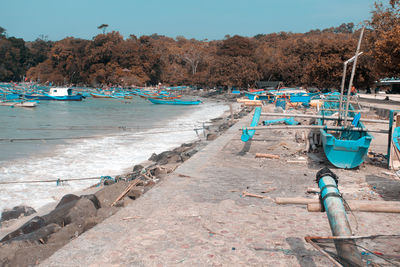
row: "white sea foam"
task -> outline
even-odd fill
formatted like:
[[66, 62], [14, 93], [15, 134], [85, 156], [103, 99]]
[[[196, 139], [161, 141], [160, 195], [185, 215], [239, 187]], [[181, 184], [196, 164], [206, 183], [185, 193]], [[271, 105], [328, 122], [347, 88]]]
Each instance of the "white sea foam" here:
[[[205, 103], [192, 113], [166, 122], [163, 127], [140, 132], [125, 132], [121, 134], [93, 139], [85, 139], [57, 146], [50, 154], [33, 155], [28, 158], [23, 158], [3, 163], [0, 167], [0, 181], [19, 181], [48, 180], [72, 178], [100, 177], [106, 175], [114, 175], [122, 173], [150, 157], [153, 152], [158, 153], [198, 138], [194, 129], [202, 126], [202, 123], [219, 116], [229, 108], [225, 105], [210, 103]], [[55, 182], [47, 183], [15, 184], [0, 185], [0, 210], [18, 205], [26, 205], [36, 208], [59, 199], [65, 194], [83, 189], [97, 182], [97, 180], [87, 180], [83, 181], [73, 181], [57, 186]]]

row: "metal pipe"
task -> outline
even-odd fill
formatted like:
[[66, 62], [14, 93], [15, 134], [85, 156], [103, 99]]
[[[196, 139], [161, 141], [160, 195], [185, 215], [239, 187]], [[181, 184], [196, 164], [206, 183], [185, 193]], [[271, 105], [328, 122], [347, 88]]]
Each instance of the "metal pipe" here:
[[[242, 131], [241, 139], [243, 142], [247, 142], [249, 140], [254, 136], [255, 132], [256, 129], [244, 128]], [[253, 128], [258, 125], [259, 120], [261, 113], [261, 107], [256, 107], [254, 113], [253, 118], [251, 124], [251, 128]]]
[[[262, 116], [268, 116], [287, 117], [292, 117], [309, 118], [313, 118], [331, 120], [336, 120], [339, 119], [335, 116], [325, 116], [321, 115], [305, 114], [300, 114], [280, 113], [261, 113]], [[363, 119], [361, 117], [360, 121], [364, 122], [377, 123], [382, 123], [389, 124], [389, 121], [385, 120], [364, 119]], [[355, 118], [352, 118], [348, 119], [352, 121]]]
[[[351, 236], [352, 232], [346, 213], [341, 195], [337, 187], [338, 178], [332, 171], [325, 167], [318, 172], [316, 178], [317, 183], [321, 191], [320, 196], [327, 214], [330, 226], [333, 236]], [[346, 266], [363, 266], [361, 255], [356, 245], [354, 240], [334, 240], [335, 245], [338, 255]]]
[[359, 41], [358, 43], [354, 61], [351, 75], [348, 89], [347, 96], [346, 107], [345, 112], [344, 122], [345, 126], [347, 122], [347, 115], [349, 107], [349, 101], [351, 88], [353, 84], [353, 81], [355, 73], [356, 66], [359, 54], [359, 52], [365, 28], [364, 26], [361, 31]]

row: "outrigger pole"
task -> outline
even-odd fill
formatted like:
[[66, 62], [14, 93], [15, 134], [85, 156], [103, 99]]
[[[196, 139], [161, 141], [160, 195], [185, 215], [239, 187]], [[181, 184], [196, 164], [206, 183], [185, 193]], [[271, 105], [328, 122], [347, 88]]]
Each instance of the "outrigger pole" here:
[[283, 126], [277, 125], [279, 126], [270, 126], [248, 127], [244, 129], [248, 131], [259, 130], [276, 130], [289, 129], [293, 130], [302, 129], [324, 129], [328, 131], [330, 130], [337, 131], [343, 131], [364, 132], [368, 132], [383, 133], [387, 134], [389, 130], [373, 130], [360, 127], [353, 127], [337, 126], [315, 125], [281, 125]]
[[[321, 115], [305, 114], [300, 114], [280, 113], [261, 113], [262, 116], [267, 116], [286, 117], [293, 117], [308, 118], [312, 118], [330, 120], [337, 120], [339, 119], [335, 116], [325, 116]], [[389, 124], [389, 121], [385, 120], [366, 119], [360, 118], [360, 121], [368, 123], [380, 123]], [[349, 120], [353, 120], [355, 118], [349, 118]]]

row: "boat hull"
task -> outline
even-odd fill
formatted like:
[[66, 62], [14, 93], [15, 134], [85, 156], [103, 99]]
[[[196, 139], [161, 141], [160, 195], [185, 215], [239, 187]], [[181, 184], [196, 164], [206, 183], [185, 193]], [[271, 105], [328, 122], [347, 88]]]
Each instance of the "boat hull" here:
[[324, 151], [327, 158], [333, 165], [339, 168], [344, 168], [349, 169], [357, 167], [363, 163], [367, 155], [370, 144], [372, 140], [372, 136], [367, 133], [366, 135], [358, 139], [354, 140], [340, 140], [333, 136], [332, 134], [328, 133], [323, 129], [320, 129], [321, 137]]
[[94, 98], [113, 98], [112, 95], [98, 94], [94, 93], [90, 93], [90, 95]]
[[0, 102], [0, 106], [4, 106], [19, 107], [25, 107], [29, 108], [38, 106], [36, 101], [3, 101], [5, 102]]
[[[334, 132], [330, 131], [329, 133], [324, 129], [320, 129], [322, 145], [327, 158], [335, 167], [349, 169], [357, 167], [363, 163], [367, 155], [370, 144], [373, 138], [369, 133], [365, 131], [361, 132], [348, 130], [339, 132]], [[321, 115], [329, 116], [333, 115], [333, 112], [337, 110], [338, 107], [339, 95], [332, 95], [327, 99], [338, 102], [324, 102], [324, 108], [331, 110], [329, 111], [321, 112]], [[349, 117], [355, 117], [354, 109], [350, 103], [349, 108]], [[353, 126], [360, 128], [365, 128], [363, 124], [359, 120]], [[324, 125], [324, 121], [320, 119], [318, 121], [318, 125]]]
[[200, 100], [196, 101], [187, 101], [175, 99], [170, 100], [156, 99], [152, 98], [148, 98], [148, 100], [154, 104], [159, 104], [176, 105], [198, 105], [202, 102]]
[[64, 96], [59, 96], [41, 95], [24, 95], [24, 98], [29, 99], [40, 100], [59, 101], [82, 101], [83, 97], [84, 98], [82, 95]]

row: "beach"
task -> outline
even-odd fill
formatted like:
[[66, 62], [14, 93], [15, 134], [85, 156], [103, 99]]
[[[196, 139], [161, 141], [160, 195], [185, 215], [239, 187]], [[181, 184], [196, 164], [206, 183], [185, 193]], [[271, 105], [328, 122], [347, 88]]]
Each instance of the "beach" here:
[[[183, 143], [199, 139], [199, 135], [203, 135], [202, 128], [211, 119], [219, 116], [230, 107], [225, 104], [209, 101], [197, 107], [166, 107], [162, 105], [154, 105], [136, 96], [134, 100], [109, 100], [87, 99], [82, 102], [63, 103], [57, 102], [44, 102], [35, 110], [2, 108], [1, 130], [0, 182], [46, 181], [44, 183], [20, 184], [2, 184], [0, 200], [0, 210], [20, 205], [27, 205], [36, 209], [50, 202], [57, 201], [67, 193], [84, 189], [99, 181], [101, 176], [115, 176], [131, 170], [134, 165], [146, 160], [154, 153], [158, 153], [176, 147]], [[56, 180], [76, 179], [93, 177], [97, 179], [66, 181], [56, 187]]]
[[[105, 186], [94, 194], [100, 202], [100, 209], [91, 208], [91, 213], [84, 209], [90, 218], [79, 222], [80, 228], [73, 222], [68, 227], [47, 229], [51, 232], [48, 239], [34, 237], [33, 241], [24, 240], [7, 242], [3, 246], [3, 259], [8, 257], [10, 263], [33, 262], [42, 266], [79, 266], [83, 265], [126, 266], [214, 265], [219, 266], [229, 265], [306, 266], [330, 266], [331, 262], [305, 241], [305, 236], [331, 236], [327, 215], [323, 212], [307, 212], [307, 205], [278, 205], [276, 198], [303, 198], [318, 202], [318, 195], [310, 192], [310, 188], [317, 187], [315, 182], [316, 172], [327, 166], [339, 177], [339, 188], [345, 199], [369, 201], [397, 201], [398, 179], [387, 172], [379, 157], [385, 150], [384, 135], [374, 135], [376, 140], [371, 147], [371, 152], [363, 165], [355, 170], [338, 169], [329, 164], [321, 149], [309, 153], [306, 143], [295, 130], [257, 131], [251, 142], [243, 143], [240, 139], [240, 129], [249, 125], [253, 114], [245, 115], [253, 108], [236, 115], [233, 123], [228, 113], [223, 118], [214, 120], [208, 136], [211, 140], [184, 144], [168, 152], [151, 155], [153, 160], [134, 167], [137, 176], [141, 182], [125, 198], [110, 206], [131, 183], [122, 181]], [[352, 211], [348, 216], [354, 235], [389, 235], [397, 232], [398, 213], [372, 213]], [[374, 244], [374, 248], [394, 254], [399, 252], [396, 240], [389, 240], [382, 244]], [[268, 153], [275, 158], [257, 158], [256, 153]], [[12, 252], [26, 253], [26, 257], [12, 257]], [[86, 207], [88, 201], [81, 196], [79, 205]], [[263, 110], [271, 112], [275, 107], [267, 105]], [[54, 245], [64, 237], [63, 245]], [[68, 212], [68, 218], [79, 217]], [[374, 128], [384, 127], [379, 125], [367, 125]], [[38, 248], [32, 253], [32, 243]], [[374, 111], [368, 116], [377, 118]]]

